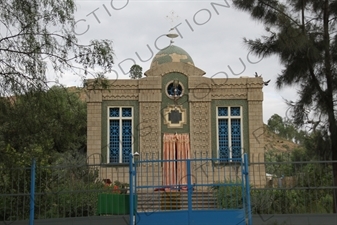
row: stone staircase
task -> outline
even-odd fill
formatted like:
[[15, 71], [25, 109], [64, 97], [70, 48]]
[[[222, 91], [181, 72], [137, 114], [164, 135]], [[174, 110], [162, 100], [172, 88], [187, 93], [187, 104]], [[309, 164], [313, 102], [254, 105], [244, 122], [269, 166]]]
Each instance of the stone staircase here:
[[[171, 210], [188, 210], [188, 196], [187, 192], [173, 192], [155, 191], [157, 192], [145, 193], [137, 193], [138, 198], [137, 209], [138, 212], [149, 212]], [[216, 198], [214, 197], [212, 192], [200, 191], [194, 191], [192, 194], [192, 210], [209, 209], [213, 209], [217, 208]]]

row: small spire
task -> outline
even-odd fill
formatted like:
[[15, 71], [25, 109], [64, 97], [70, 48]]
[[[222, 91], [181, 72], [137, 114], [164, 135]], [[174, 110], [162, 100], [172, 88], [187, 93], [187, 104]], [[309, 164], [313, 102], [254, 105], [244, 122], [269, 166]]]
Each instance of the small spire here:
[[170, 33], [165, 35], [170, 38], [171, 38], [170, 43], [170, 45], [174, 43], [173, 39], [178, 37], [179, 35], [174, 33]]
[[180, 17], [172, 10], [170, 13], [171, 14], [165, 17], [170, 20], [171, 26], [172, 28], [170, 29], [168, 34], [165, 35], [172, 40], [170, 40], [170, 44], [171, 46], [174, 42], [173, 39], [178, 37], [179, 35], [175, 33], [174, 34], [175, 27], [173, 27], [174, 21]]

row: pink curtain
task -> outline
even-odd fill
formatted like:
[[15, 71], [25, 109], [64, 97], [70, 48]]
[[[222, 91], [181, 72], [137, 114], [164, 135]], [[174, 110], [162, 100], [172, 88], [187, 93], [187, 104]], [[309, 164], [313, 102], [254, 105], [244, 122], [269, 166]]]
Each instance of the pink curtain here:
[[[190, 147], [189, 134], [164, 134], [163, 153], [163, 160], [185, 160], [190, 158]], [[187, 176], [187, 161], [170, 161], [163, 163], [163, 186], [167, 187], [174, 187], [178, 185], [187, 185], [187, 179], [191, 177]], [[167, 188], [165, 190], [169, 189], [171, 188]]]

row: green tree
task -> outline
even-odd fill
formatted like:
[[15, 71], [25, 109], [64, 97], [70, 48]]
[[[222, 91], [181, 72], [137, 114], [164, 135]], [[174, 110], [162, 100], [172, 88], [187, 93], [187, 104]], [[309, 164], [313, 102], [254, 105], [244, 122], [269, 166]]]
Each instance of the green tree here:
[[36, 193], [39, 193], [35, 200], [35, 208], [39, 213], [35, 215], [37, 219], [72, 217], [94, 216], [97, 212], [97, 193], [104, 191], [103, 184], [99, 179], [97, 167], [88, 166], [85, 155], [77, 152], [70, 151], [63, 153], [44, 152], [42, 148], [36, 148], [32, 150], [27, 150], [24, 154], [9, 147], [1, 149], [0, 168], [1, 173], [0, 182], [0, 217], [2, 221], [8, 221], [25, 220], [29, 219], [29, 198], [27, 198], [30, 192], [30, 168], [33, 158], [37, 159], [36, 168]]
[[320, 129], [313, 132], [312, 132], [308, 135], [303, 144], [307, 151], [307, 153], [310, 157], [311, 158], [316, 158], [320, 160], [331, 160], [331, 147], [329, 134], [328, 134], [326, 129]]
[[[86, 165], [86, 131], [86, 103], [80, 99], [78, 94], [81, 90], [67, 89], [59, 86], [55, 86], [46, 91], [33, 89], [26, 93], [12, 98], [0, 98], [0, 169], [1, 173], [0, 184], [0, 193], [9, 195], [0, 197], [0, 217], [6, 220], [24, 220], [28, 218], [26, 193], [29, 193], [30, 185], [29, 169], [33, 158], [37, 160], [36, 176], [39, 183], [36, 187], [36, 192], [43, 193], [35, 202], [35, 207], [40, 209], [39, 218], [54, 218], [60, 216], [67, 216], [94, 215], [94, 208], [97, 197], [96, 191], [101, 185], [96, 171]], [[15, 213], [10, 210], [9, 206], [18, 209]]]
[[[234, 5], [239, 9], [247, 12], [251, 15], [253, 19], [260, 21], [264, 24], [268, 34], [259, 39], [253, 40], [244, 39], [253, 52], [260, 56], [266, 56], [275, 55], [279, 57], [284, 68], [277, 78], [277, 86], [280, 88], [287, 86], [296, 85], [298, 88], [298, 101], [290, 101], [293, 111], [294, 122], [299, 125], [305, 124], [308, 119], [308, 113], [312, 112], [316, 115], [320, 115], [324, 118], [328, 128], [331, 143], [330, 150], [333, 160], [337, 160], [337, 127], [335, 109], [335, 103], [337, 99], [336, 91], [337, 77], [336, 71], [337, 55], [337, 35], [336, 30], [337, 0], [290, 0], [286, 1], [276, 0], [233, 0]], [[334, 186], [337, 186], [337, 163], [333, 163], [333, 174]], [[337, 212], [337, 190], [334, 191], [334, 212]]]
[[98, 73], [105, 73], [111, 71], [113, 64], [113, 55], [112, 42], [109, 40], [92, 40], [87, 44], [80, 44], [74, 32], [76, 24], [74, 17], [74, 13], [76, 9], [75, 0], [60, 0], [56, 1], [52, 0], [0, 0], [1, 11], [0, 16], [0, 25], [1, 29], [0, 36], [0, 96], [16, 93], [23, 93], [33, 87], [47, 86], [48, 81], [46, 77], [47, 67], [49, 72], [52, 71], [57, 78], [68, 71], [69, 73], [89, 75], [90, 74], [94, 76]]
[[130, 72], [129, 70], [130, 75], [129, 75], [131, 79], [140, 79], [142, 76], [142, 67], [140, 67], [140, 66], [136, 64], [134, 65], [130, 68]]
[[20, 96], [15, 97], [15, 99], [2, 99], [0, 102], [0, 122], [2, 125], [0, 128], [0, 138], [5, 146], [10, 146], [17, 151], [21, 153], [27, 153], [41, 148], [44, 153], [74, 151], [80, 151], [84, 152], [86, 149], [86, 103], [80, 100], [78, 95], [73, 92], [69, 92], [64, 88], [59, 86], [55, 86], [46, 91], [38, 91], [34, 90]]
[[304, 135], [307, 133], [303, 131], [296, 128], [296, 127], [292, 122], [292, 121], [288, 119], [284, 119], [280, 116], [278, 114], [274, 114], [268, 121], [268, 127], [273, 133], [277, 134], [281, 137], [286, 139], [290, 141], [297, 142], [295, 143], [299, 144], [303, 141]]
[[277, 114], [273, 114], [275, 115], [272, 115], [270, 119], [267, 121], [268, 127], [271, 131], [277, 134], [281, 133], [284, 128], [283, 120], [282, 117]]

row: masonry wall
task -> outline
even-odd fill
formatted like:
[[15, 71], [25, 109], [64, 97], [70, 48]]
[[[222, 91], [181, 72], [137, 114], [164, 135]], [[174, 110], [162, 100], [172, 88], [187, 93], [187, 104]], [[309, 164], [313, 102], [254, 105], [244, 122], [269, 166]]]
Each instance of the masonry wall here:
[[95, 91], [90, 91], [88, 96], [87, 99], [87, 149], [88, 163], [91, 164], [96, 164], [101, 163], [102, 158], [101, 153], [101, 128], [102, 120], [101, 122], [102, 116], [101, 106], [102, 100], [102, 95], [101, 90], [97, 90]]
[[139, 116], [140, 145], [140, 149], [136, 151], [146, 154], [145, 153], [153, 155], [157, 157], [161, 157], [161, 136], [162, 138], [161, 129], [161, 118], [162, 120], [161, 111], [161, 77], [150, 77], [143, 79], [139, 80], [139, 91], [140, 95], [139, 100], [140, 111]]

